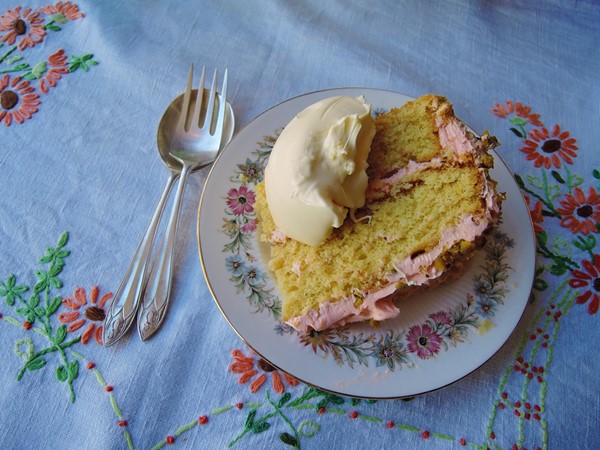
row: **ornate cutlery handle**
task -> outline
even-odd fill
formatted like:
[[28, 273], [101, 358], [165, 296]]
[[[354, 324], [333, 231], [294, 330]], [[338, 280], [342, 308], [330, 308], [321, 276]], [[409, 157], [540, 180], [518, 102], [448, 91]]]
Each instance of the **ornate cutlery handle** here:
[[144, 277], [152, 246], [159, 223], [174, 182], [178, 178], [178, 173], [171, 172], [156, 209], [142, 239], [139, 244], [109, 309], [104, 323], [103, 342], [105, 346], [110, 346], [122, 338], [132, 324], [142, 298]]
[[174, 259], [174, 246], [177, 230], [178, 218], [188, 176], [194, 167], [185, 163], [181, 173], [177, 191], [168, 224], [157, 256], [158, 260], [153, 266], [145, 288], [144, 299], [138, 313], [138, 332], [142, 340], [146, 340], [158, 330], [165, 316], [170, 297], [172, 282]]

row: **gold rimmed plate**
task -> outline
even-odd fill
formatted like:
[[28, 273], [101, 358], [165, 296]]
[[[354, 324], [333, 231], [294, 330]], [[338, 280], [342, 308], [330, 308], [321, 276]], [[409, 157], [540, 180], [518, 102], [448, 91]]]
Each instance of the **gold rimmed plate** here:
[[507, 340], [517, 325], [527, 304], [535, 273], [535, 239], [527, 207], [511, 173], [496, 153], [492, 175], [507, 198], [503, 205], [503, 218], [485, 247], [472, 259], [461, 277], [438, 288], [424, 291], [400, 303], [401, 315], [375, 329], [366, 324], [356, 324], [323, 332], [300, 334], [280, 321], [282, 299], [267, 266], [269, 250], [258, 239], [258, 225], [254, 208], [256, 184], [262, 180], [271, 148], [284, 126], [301, 110], [319, 100], [336, 95], [364, 96], [375, 114], [400, 106], [413, 98], [396, 92], [365, 88], [340, 88], [312, 92], [280, 103], [257, 117], [237, 134], [216, 161], [206, 181], [198, 212], [198, 241], [200, 257], [206, 281], [218, 307], [229, 324], [246, 343], [272, 365], [306, 383], [324, 390], [350, 396], [376, 399], [409, 397], [432, 391], [448, 385], [470, 374], [494, 355]]

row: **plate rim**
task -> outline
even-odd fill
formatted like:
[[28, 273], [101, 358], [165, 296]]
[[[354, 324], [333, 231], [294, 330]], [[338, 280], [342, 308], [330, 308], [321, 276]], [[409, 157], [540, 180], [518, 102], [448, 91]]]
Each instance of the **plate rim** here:
[[[499, 353], [507, 344], [509, 340], [521, 323], [527, 309], [528, 301], [525, 301], [519, 316], [514, 325], [498, 348], [480, 363], [456, 379], [430, 389], [420, 390], [414, 394], [404, 395], [378, 396], [353, 394], [327, 387], [321, 386], [317, 383], [308, 381], [289, 372], [266, 357], [249, 342], [234, 325], [219, 301], [207, 272], [202, 249], [200, 231], [201, 212], [207, 186], [211, 181], [213, 173], [219, 160], [226, 152], [229, 147], [235, 143], [239, 135], [254, 124], [257, 120], [271, 111], [285, 104], [304, 97], [318, 94], [329, 93], [333, 95], [338, 91], [351, 90], [367, 92], [388, 93], [412, 99], [416, 98], [409, 95], [388, 89], [381, 89], [369, 87], [348, 87], [327, 88], [311, 91], [288, 98], [268, 108], [253, 118], [243, 127], [237, 130], [230, 141], [221, 152], [210, 169], [202, 188], [197, 211], [196, 224], [196, 235], [198, 252], [204, 279], [209, 291], [221, 314], [236, 334], [250, 349], [276, 369], [289, 374], [302, 383], [306, 385], [326, 392], [351, 398], [364, 399], [389, 400], [411, 398], [438, 391], [454, 384], [477, 372]], [[537, 238], [533, 226], [531, 215], [527, 213], [527, 230], [532, 238], [532, 244], [530, 249], [533, 268], [530, 282], [522, 288], [530, 295], [535, 281], [535, 273]], [[520, 202], [528, 210], [523, 192], [519, 188], [508, 165], [496, 151], [492, 149], [496, 161], [499, 161], [510, 176], [520, 196]]]

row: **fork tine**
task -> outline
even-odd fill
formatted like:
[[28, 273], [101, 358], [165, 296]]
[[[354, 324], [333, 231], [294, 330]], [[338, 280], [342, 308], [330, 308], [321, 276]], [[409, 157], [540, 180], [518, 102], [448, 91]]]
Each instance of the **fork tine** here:
[[209, 134], [212, 127], [213, 116], [216, 97], [216, 86], [218, 77], [218, 73], [217, 69], [215, 69], [212, 82], [210, 91], [205, 119], [203, 127], [209, 131]]
[[202, 109], [203, 97], [204, 93], [205, 73], [205, 66], [203, 66], [200, 83], [199, 83], [194, 111], [190, 127], [190, 131], [199, 127], [200, 120], [200, 116]]
[[224, 72], [223, 82], [220, 94], [221, 96], [221, 100], [219, 103], [219, 109], [216, 121], [214, 136], [222, 136], [225, 119], [226, 112], [226, 108], [227, 98], [226, 100], [228, 77], [228, 72], [226, 68]]
[[177, 128], [181, 130], [185, 130], [186, 120], [188, 116], [188, 112], [191, 95], [193, 75], [193, 64], [190, 65], [187, 86], [184, 95], [182, 107], [181, 114], [178, 121]]

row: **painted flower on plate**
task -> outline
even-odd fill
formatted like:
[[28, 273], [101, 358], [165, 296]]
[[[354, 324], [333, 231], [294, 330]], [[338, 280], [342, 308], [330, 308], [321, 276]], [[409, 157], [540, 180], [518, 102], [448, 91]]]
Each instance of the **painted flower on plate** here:
[[563, 216], [560, 222], [561, 226], [568, 228], [574, 233], [581, 233], [585, 235], [598, 231], [597, 225], [600, 221], [600, 196], [594, 188], [590, 186], [587, 196], [581, 188], [575, 187], [572, 194], [566, 194], [564, 200], [560, 200], [561, 207], [556, 210]]
[[0, 121], [4, 122], [5, 126], [10, 126], [13, 120], [20, 124], [25, 120], [30, 119], [33, 114], [37, 112], [40, 104], [39, 95], [35, 92], [35, 88], [31, 86], [29, 81], [24, 80], [20, 77], [11, 78], [9, 74], [5, 74], [0, 80]]
[[46, 34], [44, 27], [44, 21], [39, 12], [28, 8], [22, 10], [22, 6], [16, 6], [13, 10], [7, 9], [4, 14], [0, 15], [0, 32], [6, 33], [0, 37], [0, 41], [12, 46], [18, 39], [17, 47], [20, 51], [28, 47], [32, 47], [41, 42]]
[[447, 312], [443, 311], [438, 311], [438, 312], [430, 314], [429, 317], [436, 325], [451, 325], [453, 324], [453, 320], [452, 318]]
[[245, 164], [239, 164], [238, 167], [240, 171], [239, 180], [243, 183], [257, 183], [263, 180], [263, 170], [261, 165], [257, 161], [253, 161], [247, 158]]
[[232, 275], [236, 276], [240, 276], [244, 273], [245, 269], [245, 263], [243, 259], [240, 255], [233, 255], [226, 258], [225, 264], [227, 269]]
[[595, 254], [593, 260], [594, 261], [583, 260], [582, 262], [583, 270], [573, 270], [571, 273], [573, 277], [569, 282], [569, 284], [572, 288], [579, 289], [584, 288], [588, 289], [576, 297], [576, 302], [579, 304], [588, 304], [588, 312], [595, 315], [598, 311], [600, 306], [600, 255]]
[[526, 154], [526, 159], [533, 161], [535, 167], [544, 167], [550, 169], [553, 165], [556, 169], [561, 167], [562, 162], [573, 164], [573, 160], [577, 155], [576, 151], [578, 150], [575, 139], [571, 137], [568, 131], [561, 131], [560, 127], [558, 124], [553, 127], [552, 133], [545, 127], [533, 129], [529, 134], [529, 138], [524, 140], [525, 146], [520, 150]]
[[437, 333], [427, 324], [417, 325], [410, 328], [407, 334], [408, 348], [411, 352], [416, 353], [419, 358], [423, 359], [427, 359], [437, 354], [440, 350], [442, 342], [442, 337]]
[[494, 316], [497, 308], [497, 304], [492, 298], [486, 297], [482, 297], [484, 298], [479, 298], [476, 304], [476, 308], [475, 309], [478, 314], [485, 318], [490, 318]]
[[226, 204], [234, 214], [239, 216], [253, 211], [253, 205], [256, 199], [255, 193], [244, 185], [241, 185], [239, 189], [233, 188], [228, 191]]
[[373, 349], [369, 356], [372, 356], [376, 358], [376, 366], [387, 366], [390, 370], [394, 370], [397, 363], [400, 367], [404, 364], [408, 363], [408, 352], [403, 343], [389, 332], [381, 341], [374, 344]]
[[61, 323], [68, 324], [67, 331], [73, 332], [81, 328], [87, 323], [89, 323], [81, 336], [81, 344], [87, 344], [92, 337], [101, 346], [103, 342], [103, 322], [105, 318], [105, 314], [104, 307], [107, 301], [112, 297], [112, 293], [106, 293], [99, 300], [99, 290], [98, 286], [94, 286], [91, 291], [89, 304], [84, 288], [79, 287], [75, 289], [73, 297], [64, 298], [62, 302], [64, 306], [70, 309], [70, 312], [63, 312], [59, 314], [58, 318]]

